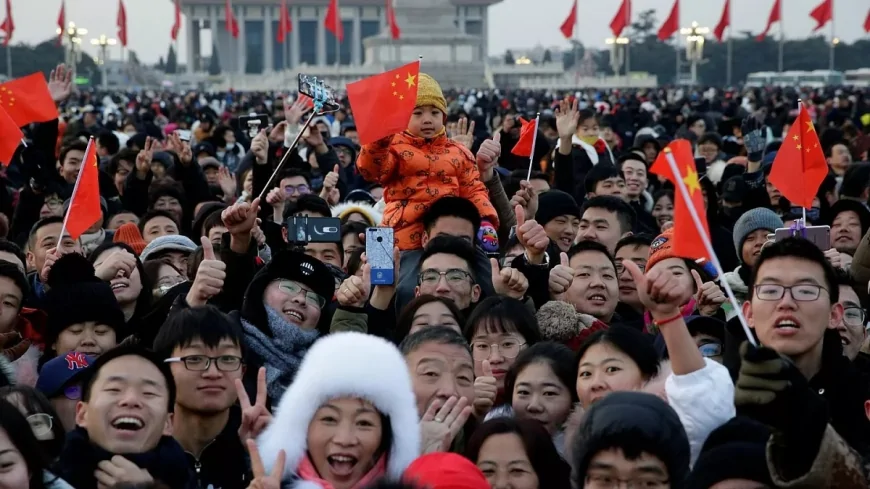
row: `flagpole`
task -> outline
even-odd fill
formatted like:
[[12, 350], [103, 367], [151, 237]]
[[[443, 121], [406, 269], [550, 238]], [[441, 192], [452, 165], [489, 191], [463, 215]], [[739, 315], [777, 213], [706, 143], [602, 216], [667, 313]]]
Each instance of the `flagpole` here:
[[6, 49], [6, 62], [7, 76], [10, 81], [13, 77], [12, 72], [11, 46], [7, 40]]
[[726, 85], [730, 87], [732, 83], [733, 71], [733, 22], [733, 15], [730, 4], [731, 0], [726, 0], [728, 3], [728, 33], [727, 56], [726, 79]]
[[[679, 191], [688, 210], [695, 226], [713, 265], [719, 277], [724, 277], [724, 272], [712, 245], [710, 238], [701, 221], [685, 183], [682, 178], [678, 178], [681, 174], [676, 161], [670, 148], [665, 148], [663, 151], [673, 174]], [[748, 340], [752, 345], [757, 347], [758, 345], [754, 338], [737, 300], [727, 280], [723, 279], [719, 281], [720, 286], [724, 288], [727, 296], [731, 303], [743, 328]]]
[[[81, 179], [85, 171], [84, 165], [90, 164], [88, 161], [84, 161], [80, 170], [77, 176], [72, 195], [70, 198], [70, 204], [64, 217], [61, 232], [57, 240], [57, 248], [61, 248], [62, 239], [66, 232], [68, 220], [71, 214], [70, 210], [73, 208], [74, 200], [77, 194], [77, 190], [79, 187]], [[86, 158], [89, 154], [94, 141], [93, 135], [89, 139], [85, 154]]]
[[831, 27], [831, 38], [830, 51], [829, 70], [833, 71], [835, 68], [835, 47], [836, 45], [835, 38], [836, 40], [835, 29], [834, 0], [831, 0], [831, 17], [830, 21]]
[[[580, 15], [575, 15], [574, 35], [574, 39], [576, 43], [572, 46], [574, 53], [574, 64], [579, 78], [580, 70], [580, 60], [579, 51], [578, 47], [580, 42], [579, 23], [579, 16]], [[574, 12], [576, 12], [579, 14], [579, 0], [575, 0]]]
[[340, 8], [340, 3], [336, 0], [336, 9], [335, 34], [336, 62], [336, 71], [339, 72], [340, 62], [340, 50], [341, 42], [339, 36], [341, 23]]
[[536, 141], [539, 125], [540, 113], [537, 113], [535, 121], [535, 131], [533, 135], [532, 147], [530, 153], [530, 160], [529, 167], [526, 180], [528, 183], [531, 174], [535, 156], [535, 151]]
[[[625, 59], [625, 69], [626, 83], [629, 83], [630, 75], [630, 48], [631, 42], [630, 38], [626, 35], [625, 37], [630, 40], [624, 45]], [[626, 28], [623, 29], [623, 33], [630, 25], [631, 13], [631, 5], [629, 2], [626, 9], [625, 16]]]
[[784, 68], [784, 43], [785, 39], [784, 26], [784, 19], [782, 13], [783, 11], [782, 6], [782, 2], [778, 0], [779, 18], [780, 38], [779, 42], [778, 53], [778, 72], [783, 74]]

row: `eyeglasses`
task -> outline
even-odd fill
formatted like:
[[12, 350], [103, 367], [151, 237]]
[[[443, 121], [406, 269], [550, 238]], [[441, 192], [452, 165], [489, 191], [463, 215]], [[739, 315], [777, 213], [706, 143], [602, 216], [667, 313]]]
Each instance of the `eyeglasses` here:
[[715, 342], [710, 342], [699, 345], [699, 350], [703, 357], [708, 358], [722, 355], [722, 344]]
[[[625, 273], [626, 269], [623, 263], [623, 260], [618, 260], [615, 265], [615, 269], [618, 275]], [[646, 267], [646, 263], [639, 263], [635, 261], [634, 263], [639, 269], [642, 273], [645, 272]]]
[[504, 339], [499, 343], [493, 344], [483, 341], [472, 341], [472, 352], [474, 360], [482, 361], [490, 358], [493, 349], [497, 348], [501, 356], [509, 359], [516, 358], [522, 348], [527, 343], [522, 343], [515, 339]]
[[763, 284], [755, 286], [755, 294], [758, 299], [764, 301], [777, 301], [783, 298], [786, 290], [790, 291], [791, 296], [795, 301], [804, 302], [814, 301], [818, 299], [822, 290], [828, 290], [823, 287], [817, 285], [807, 284], [803, 284], [786, 287], [778, 284]]
[[63, 206], [63, 200], [57, 199], [46, 199], [45, 201], [45, 205], [50, 209], [55, 209], [59, 208]]
[[65, 388], [63, 393], [64, 397], [70, 400], [80, 400], [82, 396], [82, 389], [80, 385], [72, 385]]
[[239, 356], [225, 355], [214, 357], [210, 357], [203, 355], [191, 355], [183, 357], [175, 357], [166, 359], [164, 363], [183, 363], [186, 369], [190, 371], [205, 371], [209, 369], [213, 362], [218, 370], [224, 372], [231, 372], [239, 370], [242, 364], [242, 360]]
[[53, 421], [52, 416], [44, 413], [31, 414], [26, 418], [35, 437], [39, 438], [48, 434], [51, 432], [53, 425]]
[[843, 321], [846, 325], [853, 326], [864, 326], [866, 317], [866, 312], [862, 308], [855, 306], [852, 306], [844, 308], [844, 312]]
[[469, 272], [459, 269], [450, 269], [445, 272], [443, 272], [433, 269], [428, 269], [421, 272], [418, 277], [418, 284], [434, 285], [438, 283], [442, 276], [445, 277], [449, 285], [460, 285], [468, 281], [473, 283], [473, 278]]
[[310, 193], [310, 189], [308, 185], [304, 184], [299, 185], [295, 186], [290, 185], [284, 186], [284, 191], [289, 195], [296, 193], [302, 195]]
[[325, 299], [312, 291], [306, 289], [297, 283], [290, 281], [281, 281], [279, 284], [279, 290], [280, 290], [291, 296], [296, 296], [304, 293], [306, 301], [309, 304], [321, 308], [325, 305]]
[[585, 488], [592, 489], [616, 489], [622, 487], [623, 483], [629, 489], [654, 489], [666, 487], [670, 481], [654, 480], [650, 479], [624, 480], [606, 475], [587, 475], [586, 478]]

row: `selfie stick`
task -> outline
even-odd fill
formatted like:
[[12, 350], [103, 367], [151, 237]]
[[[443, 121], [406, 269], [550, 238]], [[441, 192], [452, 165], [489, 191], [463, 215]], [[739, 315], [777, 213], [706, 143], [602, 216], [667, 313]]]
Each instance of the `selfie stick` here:
[[275, 169], [258, 197], [261, 201], [264, 196], [269, 190], [291, 154], [298, 144], [306, 129], [308, 129], [311, 123], [316, 116], [322, 114], [321, 111], [330, 98], [329, 91], [323, 88], [323, 86], [316, 83], [312, 85], [312, 96], [314, 104], [313, 110], [311, 114], [300, 129], [293, 142], [287, 149], [278, 165]]
[[[703, 242], [704, 246], [719, 277], [723, 277], [724, 273], [709, 237], [701, 222], [700, 218], [693, 204], [691, 205], [692, 199], [684, 181], [679, 177], [681, 173], [670, 148], [665, 148], [663, 151], [670, 168], [675, 177], [676, 185], [688, 209], [694, 224]], [[727, 280], [723, 278], [720, 283], [735, 310], [749, 342], [754, 346], [758, 346], [743, 314], [740, 306]]]

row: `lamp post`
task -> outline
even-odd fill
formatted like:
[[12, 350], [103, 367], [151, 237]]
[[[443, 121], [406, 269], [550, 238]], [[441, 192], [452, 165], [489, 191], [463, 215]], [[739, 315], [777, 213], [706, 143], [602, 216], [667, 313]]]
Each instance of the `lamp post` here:
[[625, 75], [629, 76], [628, 59], [626, 55], [627, 47], [630, 41], [625, 37], [612, 37], [605, 40], [606, 44], [609, 45], [611, 50], [610, 65], [616, 76], [619, 76], [624, 66], [625, 68]]
[[108, 90], [108, 74], [107, 70], [108, 52], [108, 48], [117, 44], [117, 39], [111, 38], [102, 33], [98, 38], [91, 39], [91, 44], [100, 48], [100, 57], [97, 63], [101, 66], [102, 84], [103, 90]]
[[67, 26], [62, 32], [60, 28], [56, 29], [56, 34], [63, 37], [69, 45], [69, 49], [67, 56], [66, 64], [72, 72], [72, 77], [74, 81], [76, 77], [76, 70], [77, 64], [80, 58], [82, 37], [88, 33], [87, 29], [79, 27], [73, 22], [69, 22]]
[[703, 61], [703, 53], [705, 41], [705, 35], [710, 33], [710, 29], [705, 27], [700, 27], [697, 22], [692, 22], [691, 27], [680, 29], [681, 35], [685, 36], [687, 41], [686, 50], [686, 56], [687, 60], [690, 64], [691, 72], [691, 84], [696, 86], [698, 81], [697, 70], [698, 65]]

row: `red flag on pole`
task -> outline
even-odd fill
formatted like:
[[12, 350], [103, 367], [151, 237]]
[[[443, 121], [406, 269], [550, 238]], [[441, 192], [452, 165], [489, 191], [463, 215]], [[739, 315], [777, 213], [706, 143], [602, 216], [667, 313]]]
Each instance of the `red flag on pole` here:
[[833, 19], [833, 0], [822, 0], [824, 1], [811, 11], [810, 17], [815, 20], [817, 24], [813, 31], [817, 31]]
[[773, 7], [769, 15], [768, 19], [767, 24], [763, 32], [757, 37], [757, 41], [763, 41], [767, 35], [771, 28], [774, 23], [781, 21], [781, 0], [775, 0]]
[[279, 22], [277, 34], [277, 42], [283, 44], [292, 30], [292, 22], [286, 0], [281, 0], [281, 5], [280, 9]]
[[794, 205], [799, 205], [805, 208], [811, 208], [813, 200], [822, 182], [828, 173], [828, 166], [817, 134], [806, 108], [801, 102], [797, 119], [791, 127], [774, 160], [768, 180]]
[[401, 35], [401, 31], [396, 19], [395, 12], [393, 4], [393, 0], [386, 0], [386, 17], [390, 31], [391, 37], [394, 41], [400, 39]]
[[614, 37], [620, 37], [624, 29], [630, 24], [631, 12], [631, 0], [623, 0], [622, 4], [611, 22], [610, 27]]
[[237, 19], [234, 14], [231, 3], [231, 0], [226, 0], [225, 5], [225, 29], [234, 39], [238, 39], [240, 31]]
[[0, 85], [0, 105], [16, 123], [20, 127], [36, 122], [46, 122], [58, 118], [58, 112], [55, 103], [51, 96], [45, 76], [38, 72], [33, 74], [4, 83]]
[[339, 42], [343, 42], [344, 33], [340, 15], [338, 0], [330, 0], [329, 6], [325, 18], [324, 22], [326, 29], [338, 38]]
[[119, 0], [119, 8], [117, 18], [118, 35], [119, 41], [123, 47], [127, 47], [127, 19], [126, 10], [122, 0]]
[[572, 39], [574, 35], [574, 32], [577, 21], [577, 1], [575, 0], [573, 4], [572, 8], [568, 16], [565, 20], [560, 27], [560, 31], [566, 39]]
[[537, 130], [537, 118], [527, 122], [524, 118], [519, 117], [522, 126], [521, 127], [520, 136], [518, 141], [511, 151], [511, 153], [518, 156], [529, 157], [532, 155], [534, 148], [535, 137]]
[[359, 140], [361, 145], [369, 144], [385, 137], [404, 131], [407, 127], [416, 104], [420, 64], [418, 60], [387, 72], [346, 85], [347, 94], [357, 125]]
[[19, 127], [4, 109], [0, 107], [0, 162], [8, 166], [20, 142], [23, 138], [23, 134]]
[[724, 33], [726, 28], [730, 27], [730, 6], [731, 0], [726, 0], [724, 6], [721, 19], [720, 19], [713, 32], [714, 35], [719, 42], [722, 42], [724, 38]]
[[3, 46], [7, 46], [11, 40], [15, 27], [12, 15], [11, 4], [11, 0], [6, 0], [6, 18], [0, 27], [0, 31], [5, 32], [5, 37], [3, 42]]
[[866, 33], [870, 33], [870, 11], [868, 11], [868, 14], [864, 24], [864, 29]]
[[175, 8], [174, 17], [174, 23], [172, 27], [171, 33], [171, 37], [172, 41], [177, 41], [178, 35], [182, 25], [181, 20], [181, 9], [179, 4], [180, 0], [175, 0], [174, 3]]
[[659, 40], [664, 41], [679, 32], [680, 15], [679, 0], [675, 0], [674, 4], [668, 17], [659, 29], [657, 36]]
[[63, 40], [66, 27], [65, 14], [65, 2], [62, 0], [61, 7], [57, 21], [57, 23], [59, 30], [58, 36], [57, 45], [61, 46]]
[[91, 137], [86, 150], [84, 159], [82, 163], [70, 201], [70, 205], [64, 220], [63, 227], [73, 240], [76, 240], [102, 217], [102, 211], [100, 206], [99, 173], [97, 155], [93, 137]]

